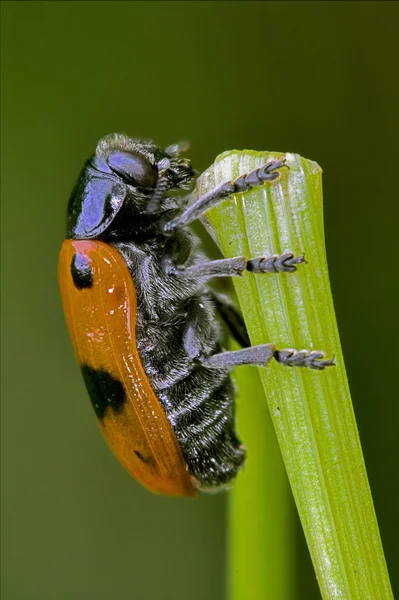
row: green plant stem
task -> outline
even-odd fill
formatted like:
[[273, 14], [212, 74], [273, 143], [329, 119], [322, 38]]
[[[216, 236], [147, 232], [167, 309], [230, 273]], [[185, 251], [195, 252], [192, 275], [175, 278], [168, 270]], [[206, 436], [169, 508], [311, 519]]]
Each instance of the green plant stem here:
[[229, 502], [229, 521], [235, 525], [229, 529], [228, 552], [228, 584], [230, 600], [289, 600], [295, 598], [295, 531], [293, 527], [293, 503], [284, 466], [257, 369], [253, 367], [243, 367], [235, 371], [235, 380], [238, 388], [237, 411], [240, 438], [245, 442], [250, 458], [230, 493]]
[[[234, 278], [234, 285], [253, 345], [272, 341], [278, 348], [317, 349], [336, 356], [336, 366], [322, 371], [283, 367], [275, 362], [260, 373], [270, 412], [322, 595], [324, 599], [389, 600], [392, 594], [350, 396], [331, 294], [324, 244], [322, 205], [321, 170], [317, 164], [292, 154], [243, 152], [234, 151], [222, 154], [200, 178], [199, 193], [203, 194], [224, 181], [233, 179], [262, 165], [269, 159], [286, 157], [289, 169], [282, 169], [280, 180], [241, 194], [209, 211], [206, 217], [224, 255], [254, 257], [265, 254], [280, 254], [288, 249], [296, 255], [305, 254], [308, 264], [300, 265], [296, 273], [268, 275], [245, 274], [242, 278]], [[248, 558], [249, 552], [255, 561], [265, 554], [266, 539], [255, 544], [235, 545], [234, 565]], [[245, 505], [235, 502], [230, 523], [232, 540], [245, 512]], [[242, 407], [254, 422], [261, 418], [249, 396]], [[265, 506], [258, 506], [259, 513], [250, 515], [253, 521], [264, 518]], [[244, 592], [241, 596], [231, 594], [233, 600], [248, 600]], [[259, 598], [272, 598], [265, 588]], [[259, 480], [264, 477], [263, 471], [258, 471]], [[250, 449], [251, 441], [244, 440]]]

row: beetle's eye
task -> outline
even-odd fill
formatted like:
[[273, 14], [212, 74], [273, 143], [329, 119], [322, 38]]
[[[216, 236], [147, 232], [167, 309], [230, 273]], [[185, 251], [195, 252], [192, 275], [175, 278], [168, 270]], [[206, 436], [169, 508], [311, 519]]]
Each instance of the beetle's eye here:
[[110, 154], [107, 159], [108, 164], [111, 169], [125, 179], [127, 183], [129, 183], [143, 187], [154, 187], [157, 179], [157, 173], [149, 162], [143, 157], [137, 154], [130, 152], [125, 152], [121, 151]]

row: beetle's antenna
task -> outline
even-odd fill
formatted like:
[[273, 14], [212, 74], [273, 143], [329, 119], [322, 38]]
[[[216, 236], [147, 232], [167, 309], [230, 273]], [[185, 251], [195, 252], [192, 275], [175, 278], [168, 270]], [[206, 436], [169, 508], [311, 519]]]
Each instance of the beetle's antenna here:
[[152, 214], [158, 212], [160, 207], [160, 202], [162, 199], [165, 192], [169, 189], [170, 185], [168, 179], [165, 177], [160, 177], [155, 188], [153, 195], [147, 207], [147, 211]]
[[165, 192], [169, 189], [170, 185], [169, 180], [165, 175], [166, 171], [170, 168], [170, 159], [164, 158], [158, 162], [158, 171], [159, 177], [152, 197], [147, 207], [147, 211], [152, 214], [158, 212], [160, 207], [160, 202], [162, 199]]

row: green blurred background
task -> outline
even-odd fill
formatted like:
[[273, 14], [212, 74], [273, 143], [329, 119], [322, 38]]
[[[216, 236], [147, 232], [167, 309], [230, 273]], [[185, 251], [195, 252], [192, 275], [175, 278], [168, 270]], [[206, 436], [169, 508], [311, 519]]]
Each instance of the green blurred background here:
[[[225, 596], [226, 495], [205, 496], [193, 501], [155, 497], [137, 485], [117, 463], [101, 438], [74, 359], [61, 308], [56, 277], [57, 256], [63, 238], [65, 203], [83, 162], [92, 152], [99, 137], [117, 130], [165, 144], [190, 139], [192, 160], [199, 171], [207, 167], [218, 153], [234, 147], [297, 152], [323, 166], [327, 249], [334, 297], [352, 393], [379, 523], [393, 585], [398, 583], [399, 486], [398, 481], [398, 260], [395, 254], [398, 236], [398, 32], [399, 3], [380, 2], [2, 2], [2, 203], [3, 207], [2, 298], [3, 417], [2, 422], [2, 600], [223, 600]], [[297, 598], [320, 598], [307, 551], [297, 522]]]

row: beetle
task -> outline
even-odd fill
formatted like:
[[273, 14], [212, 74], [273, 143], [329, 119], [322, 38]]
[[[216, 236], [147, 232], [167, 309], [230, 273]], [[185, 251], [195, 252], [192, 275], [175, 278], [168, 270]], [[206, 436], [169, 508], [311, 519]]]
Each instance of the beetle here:
[[[280, 256], [208, 260], [189, 226], [212, 207], [236, 194], [256, 186], [271, 185], [278, 178], [285, 161], [271, 161], [250, 173], [223, 184], [200, 198], [190, 193], [196, 177], [189, 160], [181, 157], [178, 144], [162, 149], [153, 143], [137, 140], [123, 134], [112, 134], [100, 140], [93, 156], [85, 163], [68, 203], [67, 216], [67, 234], [59, 258], [59, 281], [66, 320], [86, 387], [105, 439], [123, 466], [148, 490], [169, 495], [195, 496], [198, 490], [214, 491], [229, 486], [243, 465], [246, 452], [235, 430], [235, 392], [230, 372], [233, 367], [246, 364], [266, 366], [273, 358], [283, 365], [322, 369], [334, 363], [318, 351], [277, 350], [272, 343], [251, 347], [242, 317], [231, 301], [208, 285], [212, 278], [240, 275], [246, 270], [259, 275], [294, 271], [305, 258], [288, 252]], [[221, 347], [222, 333], [217, 312], [243, 348], [227, 352]]]

